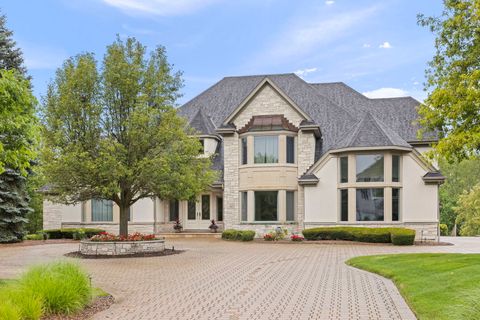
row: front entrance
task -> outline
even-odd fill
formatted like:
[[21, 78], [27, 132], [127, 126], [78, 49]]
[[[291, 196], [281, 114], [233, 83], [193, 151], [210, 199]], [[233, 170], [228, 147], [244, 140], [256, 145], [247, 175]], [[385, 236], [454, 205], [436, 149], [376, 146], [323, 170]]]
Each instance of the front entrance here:
[[188, 201], [187, 206], [187, 217], [184, 229], [203, 229], [207, 230], [210, 224], [211, 216], [211, 198], [210, 194], [203, 194], [198, 197], [196, 201]]

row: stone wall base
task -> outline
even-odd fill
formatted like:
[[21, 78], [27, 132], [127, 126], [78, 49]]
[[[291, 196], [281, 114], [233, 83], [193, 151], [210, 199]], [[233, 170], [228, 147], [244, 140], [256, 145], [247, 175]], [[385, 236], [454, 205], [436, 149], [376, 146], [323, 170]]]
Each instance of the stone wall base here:
[[142, 241], [129, 241], [107, 242], [98, 242], [87, 240], [82, 240], [80, 243], [80, 252], [85, 255], [107, 255], [111, 256], [120, 255], [126, 255], [146, 253], [150, 253], [161, 252], [165, 250], [165, 240], [161, 239], [160, 240]]
[[[103, 223], [105, 224], [100, 223], [96, 224], [97, 223], [62, 223], [61, 228], [95, 228], [102, 229], [109, 233], [118, 234], [119, 232], [119, 224], [115, 223]], [[138, 232], [146, 234], [153, 234], [154, 230], [153, 223], [129, 223], [128, 229], [128, 233], [133, 233]]]
[[305, 222], [305, 229], [309, 228], [322, 227], [346, 226], [353, 227], [373, 227], [377, 228], [386, 227], [393, 227], [414, 229], [416, 232], [415, 241], [439, 241], [438, 223], [434, 222], [431, 223], [427, 222], [408, 222], [400, 223], [366, 224], [355, 224], [347, 223], [341, 224], [329, 223], [311, 223]]
[[225, 229], [248, 230], [252, 230], [256, 232], [255, 238], [262, 238], [264, 234], [274, 231], [277, 227], [281, 227], [283, 229], [288, 229], [288, 236], [294, 233], [301, 234], [302, 229], [299, 225], [295, 223], [287, 224], [274, 224], [242, 223], [243, 224], [228, 225]]

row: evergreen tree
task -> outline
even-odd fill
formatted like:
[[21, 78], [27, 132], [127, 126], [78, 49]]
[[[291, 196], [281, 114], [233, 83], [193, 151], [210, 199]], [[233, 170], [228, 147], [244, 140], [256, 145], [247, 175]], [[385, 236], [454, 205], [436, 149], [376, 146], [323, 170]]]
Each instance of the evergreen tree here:
[[26, 178], [17, 171], [8, 169], [1, 175], [0, 184], [0, 242], [17, 242], [23, 240], [24, 230], [24, 225], [27, 221], [26, 215], [32, 211], [29, 207], [29, 198], [26, 189]]
[[7, 28], [6, 23], [6, 15], [0, 15], [0, 69], [4, 69], [8, 70], [15, 69], [24, 76], [26, 75], [26, 70], [20, 48], [16, 47], [16, 42], [12, 38], [13, 32]]

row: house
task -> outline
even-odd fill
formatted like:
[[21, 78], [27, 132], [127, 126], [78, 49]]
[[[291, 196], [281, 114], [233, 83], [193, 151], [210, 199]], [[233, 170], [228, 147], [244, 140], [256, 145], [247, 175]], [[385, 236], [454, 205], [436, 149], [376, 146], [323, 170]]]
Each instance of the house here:
[[[207, 230], [211, 219], [217, 220], [224, 228], [253, 229], [260, 235], [280, 226], [297, 233], [308, 227], [342, 225], [365, 226], [403, 226], [416, 229], [418, 239], [438, 239], [439, 204], [438, 189], [444, 178], [422, 155], [438, 139], [435, 132], [424, 135], [421, 140], [416, 136], [419, 127], [416, 123], [418, 101], [410, 97], [399, 98], [369, 99], [343, 83], [308, 83], [293, 74], [226, 77], [178, 109], [178, 113], [185, 118], [196, 131], [204, 147], [204, 154], [213, 156], [213, 168], [219, 171], [219, 180], [212, 184], [210, 189], [198, 196], [197, 201], [166, 201], [159, 199], [143, 199], [131, 207], [129, 231], [152, 232], [171, 232], [173, 221], [180, 219], [186, 229]], [[70, 207], [46, 201], [44, 205], [44, 228], [75, 227], [100, 227], [110, 231], [118, 232], [118, 208], [109, 201], [91, 200]]]

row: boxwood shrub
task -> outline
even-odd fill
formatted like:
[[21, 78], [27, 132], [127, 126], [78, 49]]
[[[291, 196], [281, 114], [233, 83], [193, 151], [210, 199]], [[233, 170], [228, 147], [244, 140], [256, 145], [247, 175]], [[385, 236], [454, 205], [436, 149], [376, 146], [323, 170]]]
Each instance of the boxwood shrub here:
[[407, 229], [403, 229], [397, 228], [391, 231], [391, 242], [395, 245], [412, 245], [414, 244], [415, 236], [415, 230]]
[[255, 235], [255, 231], [251, 230], [243, 230], [227, 229], [222, 232], [222, 239], [228, 240], [247, 241], [251, 241], [254, 239]]
[[41, 232], [47, 233], [49, 237], [49, 239], [74, 239], [74, 234], [83, 234], [86, 236], [85, 237], [89, 238], [100, 233], [106, 231], [102, 229], [88, 228], [64, 228], [62, 229], [56, 229], [44, 230]]
[[380, 228], [358, 227], [320, 227], [307, 229], [302, 232], [306, 240], [343, 240], [364, 242], [377, 243], [393, 243], [392, 238], [392, 234], [398, 234], [398, 236], [395, 244], [413, 244], [415, 236], [415, 231], [410, 229], [398, 228]]

